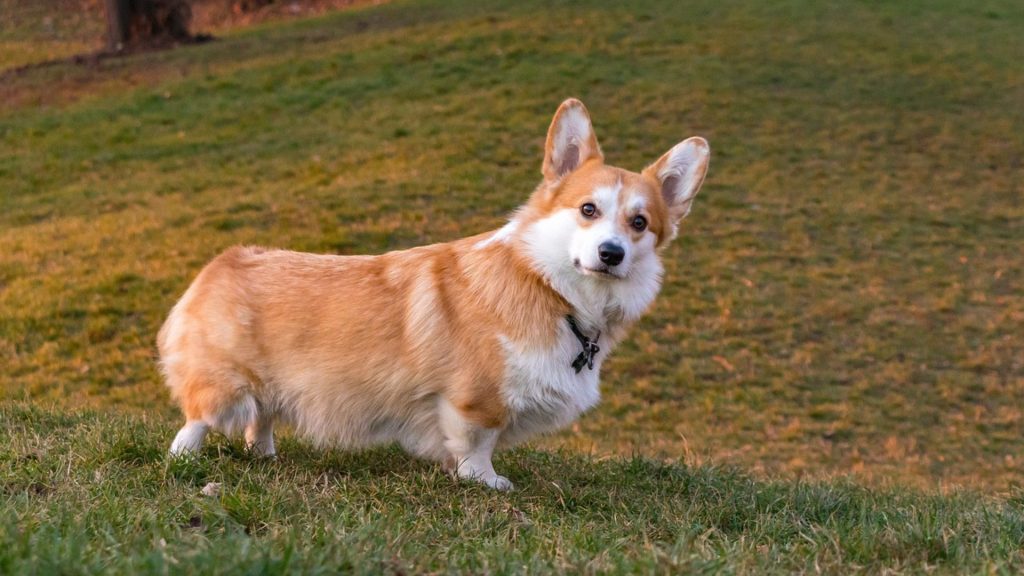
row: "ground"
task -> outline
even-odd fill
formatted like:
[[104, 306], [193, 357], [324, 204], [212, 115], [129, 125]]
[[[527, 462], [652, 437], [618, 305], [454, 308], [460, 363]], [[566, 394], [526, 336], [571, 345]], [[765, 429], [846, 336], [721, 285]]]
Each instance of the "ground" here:
[[[129, 446], [135, 430], [146, 437], [144, 450], [159, 451], [179, 420], [154, 367], [154, 336], [167, 311], [205, 261], [230, 245], [251, 243], [333, 253], [373, 253], [456, 238], [498, 227], [538, 182], [544, 132], [559, 101], [573, 95], [587, 102], [609, 163], [638, 170], [687, 135], [703, 135], [713, 147], [709, 177], [677, 242], [665, 252], [666, 286], [654, 307], [604, 368], [602, 405], [570, 430], [508, 455], [520, 479], [534, 469], [555, 482], [561, 465], [597, 480], [631, 465], [617, 457], [637, 455], [644, 466], [665, 466], [670, 479], [735, 469], [754, 495], [779, 490], [780, 501], [795, 504], [806, 481], [858, 505], [893, 490], [915, 510], [968, 506], [970, 518], [990, 517], [1001, 527], [958, 556], [929, 556], [927, 539], [891, 554], [887, 567], [1001, 567], [1018, 549], [992, 545], [1016, 537], [1018, 487], [1024, 478], [1024, 339], [1022, 159], [1024, 155], [1024, 17], [1013, 2], [816, 3], [792, 0], [767, 4], [734, 2], [564, 4], [451, 2], [397, 3], [227, 31], [217, 42], [79, 66], [67, 62], [3, 77], [0, 90], [0, 399], [24, 421], [121, 422], [110, 434]], [[441, 481], [390, 451], [363, 458], [308, 454], [302, 442], [286, 438], [281, 454], [294, 450], [290, 467], [259, 469], [282, 482], [309, 482], [301, 463], [326, 458], [378, 474], [356, 501], [368, 515], [380, 486]], [[139, 461], [149, 481], [118, 495], [131, 501], [158, 493], [176, 511], [175, 499], [217, 479], [243, 487], [250, 464], [225, 440], [199, 463], [202, 473], [180, 486], [153, 451]], [[61, 445], [56, 425], [34, 434], [25, 424], [6, 454], [3, 495], [23, 491], [34, 445]], [[630, 559], [679, 538], [688, 554], [698, 548], [685, 516], [672, 516], [654, 535], [617, 532]], [[101, 498], [103, 487], [76, 492], [59, 481], [12, 509], [42, 527], [77, 526], [40, 520], [62, 497]], [[712, 521], [691, 527], [716, 530], [729, 545], [747, 545], [758, 521], [779, 521], [799, 535], [804, 516], [782, 517], [754, 506], [733, 532]], [[540, 479], [516, 497], [550, 506], [553, 494]], [[928, 534], [948, 534], [938, 516], [923, 514], [914, 525]], [[264, 520], [277, 530], [296, 509], [276, 510], [272, 495]], [[110, 451], [98, 437], [85, 460], [98, 470]], [[828, 568], [843, 572], [866, 563], [841, 553]], [[808, 556], [761, 556], [773, 567]], [[814, 557], [830, 549], [823, 539], [804, 551]], [[739, 554], [733, 570], [755, 569]], [[574, 553], [611, 546], [603, 539]], [[73, 469], [71, 488], [87, 477]], [[613, 525], [614, 511], [595, 513]]]
[[[0, 72], [14, 68], [33, 67], [70, 59], [88, 59], [105, 50], [106, 26], [104, 0], [0, 0]], [[189, 0], [191, 13], [190, 30], [193, 34], [212, 35], [230, 34], [233, 30], [259, 23], [307, 17], [356, 6], [381, 3], [385, 0]]]
[[286, 437], [278, 461], [254, 459], [239, 443], [217, 438], [197, 460], [166, 461], [164, 450], [171, 427], [153, 420], [102, 413], [44, 411], [30, 405], [0, 404], [0, 500], [0, 573], [81, 574], [371, 574], [726, 573], [749, 574], [833, 573], [1019, 573], [1023, 566], [1024, 517], [1020, 496], [998, 501], [970, 493], [940, 496], [901, 490], [868, 490], [847, 482], [814, 483], [761, 481], [732, 469], [659, 462], [641, 458], [590, 459], [573, 453], [518, 450], [502, 453], [495, 463], [516, 482], [517, 490], [503, 494], [474, 483], [458, 483], [428, 464], [412, 461], [395, 449], [352, 454], [318, 450]]

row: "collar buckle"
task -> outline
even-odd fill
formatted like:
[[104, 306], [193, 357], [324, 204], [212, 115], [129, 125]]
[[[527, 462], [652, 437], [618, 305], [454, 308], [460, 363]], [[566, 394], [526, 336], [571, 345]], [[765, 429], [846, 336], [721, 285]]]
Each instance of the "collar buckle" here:
[[582, 333], [575, 318], [571, 315], [567, 315], [566, 318], [569, 324], [571, 330], [582, 346], [583, 349], [574, 359], [571, 364], [577, 374], [581, 372], [584, 366], [591, 370], [594, 368], [594, 358], [599, 353], [600, 349], [597, 343], [600, 337], [600, 330], [592, 340]]

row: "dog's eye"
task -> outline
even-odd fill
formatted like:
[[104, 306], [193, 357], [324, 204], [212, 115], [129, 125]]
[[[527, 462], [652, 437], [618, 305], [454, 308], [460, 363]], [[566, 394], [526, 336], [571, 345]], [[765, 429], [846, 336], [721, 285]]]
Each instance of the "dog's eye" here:
[[587, 218], [593, 218], [597, 215], [597, 210], [595, 205], [591, 203], [586, 203], [581, 206], [580, 211], [583, 216]]
[[648, 224], [647, 220], [645, 217], [638, 215], [632, 220], [631, 225], [635, 230], [641, 232], [645, 230]]

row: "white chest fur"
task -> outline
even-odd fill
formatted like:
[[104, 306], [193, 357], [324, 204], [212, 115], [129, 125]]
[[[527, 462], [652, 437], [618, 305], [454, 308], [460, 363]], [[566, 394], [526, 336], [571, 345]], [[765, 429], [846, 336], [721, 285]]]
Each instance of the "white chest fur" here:
[[[606, 332], [597, 343], [601, 350], [594, 358], [593, 369], [584, 367], [578, 374], [571, 364], [584, 348], [565, 320], [559, 322], [555, 345], [542, 348], [522, 346], [504, 339], [506, 362], [504, 394], [511, 421], [499, 440], [504, 445], [514, 444], [537, 434], [554, 431], [567, 425], [599, 401], [599, 374], [601, 365], [615, 343], [608, 327], [614, 323], [617, 337], [644, 312], [659, 290], [663, 269], [655, 251], [655, 236], [649, 232], [632, 248], [635, 252], [628, 272], [621, 278], [613, 280], [586, 276], [576, 269], [569, 251], [577, 227], [575, 209], [563, 209], [530, 225], [522, 236], [523, 247], [536, 270], [569, 305], [582, 326], [605, 326]], [[519, 230], [519, 224], [515, 220], [485, 242], [506, 241]], [[594, 329], [583, 331], [594, 335]]]
[[609, 338], [603, 337], [597, 343], [601, 349], [594, 358], [593, 369], [584, 366], [578, 374], [571, 364], [584, 347], [570, 330], [567, 322], [560, 322], [555, 345], [544, 349], [521, 349], [505, 339], [506, 371], [504, 395], [510, 414], [509, 426], [502, 435], [501, 444], [508, 445], [518, 443], [538, 434], [555, 431], [571, 423], [583, 412], [596, 405], [600, 398], [599, 387], [599, 374], [601, 365], [613, 345]]

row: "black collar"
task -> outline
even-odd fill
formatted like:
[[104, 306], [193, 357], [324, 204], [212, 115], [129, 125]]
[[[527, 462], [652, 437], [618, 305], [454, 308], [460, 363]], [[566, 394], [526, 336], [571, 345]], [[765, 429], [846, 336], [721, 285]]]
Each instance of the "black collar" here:
[[572, 361], [571, 365], [577, 374], [581, 371], [584, 365], [593, 371], [594, 363], [594, 358], [600, 349], [596, 344], [600, 337], [600, 331], [598, 331], [596, 336], [591, 340], [581, 331], [575, 318], [571, 314], [566, 316], [570, 329], [583, 347], [583, 351]]

